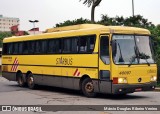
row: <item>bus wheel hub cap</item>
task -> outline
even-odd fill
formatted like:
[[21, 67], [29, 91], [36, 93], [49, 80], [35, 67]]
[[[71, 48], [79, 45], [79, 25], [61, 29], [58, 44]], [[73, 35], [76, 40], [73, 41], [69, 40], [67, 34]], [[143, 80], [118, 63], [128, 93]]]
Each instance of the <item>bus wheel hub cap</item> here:
[[93, 83], [92, 82], [88, 82], [85, 87], [85, 90], [88, 92], [93, 92]]

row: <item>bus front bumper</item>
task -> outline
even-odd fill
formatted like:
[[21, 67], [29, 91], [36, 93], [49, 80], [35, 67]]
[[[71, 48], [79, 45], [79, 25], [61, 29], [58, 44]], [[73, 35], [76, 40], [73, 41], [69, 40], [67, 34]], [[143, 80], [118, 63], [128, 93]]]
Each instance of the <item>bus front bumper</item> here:
[[157, 82], [150, 82], [150, 83], [136, 84], [113, 84], [112, 87], [112, 94], [123, 94], [136, 92], [145, 91], [153, 91], [155, 89]]

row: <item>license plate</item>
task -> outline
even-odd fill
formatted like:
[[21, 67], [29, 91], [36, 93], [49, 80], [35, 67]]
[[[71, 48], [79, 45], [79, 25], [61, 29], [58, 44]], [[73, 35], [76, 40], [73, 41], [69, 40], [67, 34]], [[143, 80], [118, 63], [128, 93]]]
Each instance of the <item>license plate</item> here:
[[142, 91], [142, 88], [136, 88], [135, 91]]

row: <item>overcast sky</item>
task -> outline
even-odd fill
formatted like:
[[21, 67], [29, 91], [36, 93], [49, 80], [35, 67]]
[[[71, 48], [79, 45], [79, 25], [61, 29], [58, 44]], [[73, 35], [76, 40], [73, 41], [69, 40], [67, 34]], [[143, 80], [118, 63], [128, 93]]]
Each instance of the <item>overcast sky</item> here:
[[[27, 21], [30, 20], [37, 20], [41, 21], [35, 25], [41, 29], [39, 30], [44, 30], [48, 28], [52, 28], [57, 23], [64, 22], [62, 21], [76, 19], [81, 17], [85, 18], [90, 19], [90, 12], [91, 8], [87, 8], [89, 7], [83, 5], [81, 1], [80, 3], [79, 0], [0, 0], [0, 15], [2, 15], [6, 17], [15, 17], [20, 19], [20, 29], [23, 30], [27, 30], [32, 29], [33, 25]], [[101, 14], [106, 14], [111, 17], [115, 17], [116, 15], [121, 16], [127, 17], [132, 15], [132, 0], [102, 0], [101, 4], [96, 9], [95, 15], [95, 19], [96, 21], [100, 20], [101, 16]], [[139, 14], [143, 16], [148, 19], [155, 24], [160, 24], [160, 0], [134, 0], [135, 4], [135, 15]]]

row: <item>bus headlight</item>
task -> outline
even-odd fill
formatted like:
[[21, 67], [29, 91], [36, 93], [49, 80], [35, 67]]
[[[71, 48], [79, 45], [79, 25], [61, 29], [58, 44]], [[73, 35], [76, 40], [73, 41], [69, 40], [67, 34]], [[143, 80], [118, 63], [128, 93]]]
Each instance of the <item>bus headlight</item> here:
[[125, 78], [118, 78], [118, 83], [127, 83], [127, 79]]
[[157, 81], [157, 76], [152, 76], [151, 79], [151, 81]]

